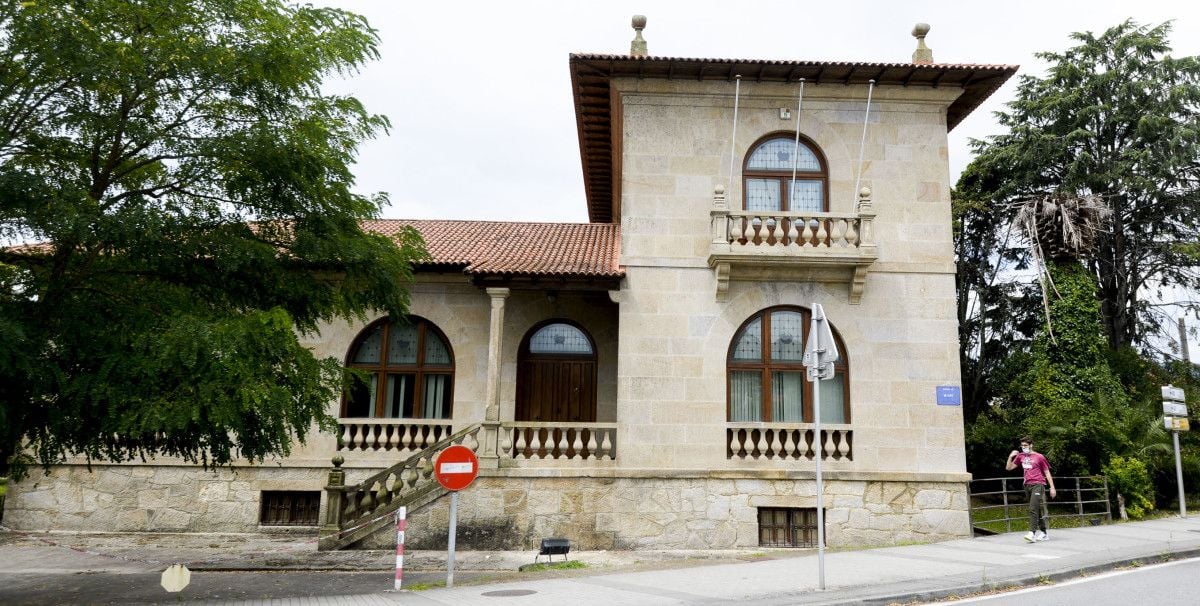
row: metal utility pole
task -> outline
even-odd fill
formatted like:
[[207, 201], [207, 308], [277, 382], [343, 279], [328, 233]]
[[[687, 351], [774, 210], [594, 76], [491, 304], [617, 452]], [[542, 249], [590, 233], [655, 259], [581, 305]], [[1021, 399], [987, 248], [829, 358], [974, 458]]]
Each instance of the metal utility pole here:
[[819, 589], [825, 590], [825, 569], [824, 554], [825, 542], [824, 519], [824, 501], [822, 471], [822, 459], [824, 455], [824, 441], [821, 434], [820, 411], [820, 381], [834, 377], [834, 363], [839, 359], [840, 355], [833, 337], [832, 330], [825, 316], [821, 305], [814, 303], [813, 307], [808, 340], [805, 345], [803, 361], [807, 369], [807, 376], [813, 386], [814, 439], [817, 443], [815, 461], [816, 500], [818, 544]]

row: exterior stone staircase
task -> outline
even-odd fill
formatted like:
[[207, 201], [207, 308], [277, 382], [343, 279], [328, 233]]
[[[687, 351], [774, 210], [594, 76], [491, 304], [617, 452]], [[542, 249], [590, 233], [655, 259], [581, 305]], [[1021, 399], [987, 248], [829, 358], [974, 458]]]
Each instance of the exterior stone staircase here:
[[345, 460], [340, 456], [335, 456], [326, 491], [327, 499], [326, 520], [321, 527], [318, 550], [345, 549], [393, 524], [395, 511], [404, 506], [414, 509], [432, 502], [447, 493], [434, 478], [433, 467], [436, 455], [450, 445], [463, 445], [476, 452], [479, 448], [478, 435], [483, 425], [473, 424], [427, 447], [404, 460], [353, 485], [345, 486], [345, 471], [341, 467]]

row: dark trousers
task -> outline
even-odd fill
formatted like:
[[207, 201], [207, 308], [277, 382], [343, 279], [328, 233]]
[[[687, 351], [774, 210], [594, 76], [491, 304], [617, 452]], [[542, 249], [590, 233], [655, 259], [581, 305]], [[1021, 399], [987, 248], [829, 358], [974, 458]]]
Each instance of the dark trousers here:
[[1029, 524], [1030, 532], [1035, 532], [1040, 529], [1044, 532], [1048, 532], [1047, 521], [1044, 510], [1046, 485], [1042, 484], [1027, 484], [1023, 486], [1028, 500]]

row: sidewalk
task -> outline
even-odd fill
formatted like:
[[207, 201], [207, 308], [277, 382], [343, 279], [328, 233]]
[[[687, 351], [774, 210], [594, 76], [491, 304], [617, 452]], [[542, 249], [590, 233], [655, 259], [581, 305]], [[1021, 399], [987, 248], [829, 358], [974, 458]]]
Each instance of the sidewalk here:
[[[717, 565], [678, 570], [600, 575], [586, 578], [506, 583], [483, 587], [462, 587], [389, 595], [396, 603], [418, 605], [443, 604], [465, 605], [640, 604], [646, 605], [724, 603], [793, 604], [885, 604], [929, 600], [997, 588], [1067, 579], [1083, 573], [1141, 561], [1146, 562], [1168, 556], [1176, 558], [1200, 556], [1200, 516], [1096, 527], [1054, 530], [1048, 542], [1028, 544], [1017, 533], [923, 545], [828, 553], [826, 557], [826, 591], [817, 591], [817, 555], [755, 563]], [[506, 598], [495, 595], [496, 591], [536, 593]]]
[[[826, 591], [817, 591], [817, 556], [812, 551], [768, 550], [689, 552], [572, 552], [571, 559], [588, 563], [587, 569], [549, 573], [509, 573], [520, 581], [401, 592], [379, 591], [367, 594], [235, 603], [466, 605], [644, 605], [744, 603], [773, 604], [886, 604], [928, 600], [992, 589], [1068, 578], [1137, 561], [1147, 563], [1165, 557], [1200, 557], [1200, 520], [1200, 516], [1053, 531], [1049, 542], [1028, 544], [1016, 533], [932, 544], [830, 552], [826, 556]], [[309, 539], [224, 535], [18, 535], [2, 533], [0, 560], [7, 571], [34, 571], [51, 567], [61, 572], [65, 559], [88, 571], [162, 570], [169, 563], [184, 562], [197, 574], [222, 570], [389, 570], [395, 561], [389, 552], [317, 552]], [[532, 561], [532, 552], [459, 552], [455, 571], [487, 570], [510, 571]], [[419, 552], [406, 558], [407, 570], [443, 567], [445, 553]]]

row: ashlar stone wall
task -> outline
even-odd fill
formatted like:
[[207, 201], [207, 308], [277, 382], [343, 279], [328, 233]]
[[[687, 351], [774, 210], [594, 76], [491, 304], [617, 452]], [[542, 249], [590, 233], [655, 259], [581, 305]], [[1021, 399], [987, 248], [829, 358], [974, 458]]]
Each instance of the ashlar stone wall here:
[[[625, 477], [593, 478], [485, 477], [460, 494], [457, 546], [463, 549], [536, 549], [542, 537], [569, 537], [574, 549], [711, 549], [758, 547], [758, 507], [815, 508], [815, 481], [718, 478], [643, 478]], [[901, 482], [858, 480], [825, 481], [827, 543], [831, 546], [876, 546], [945, 540], [969, 535], [966, 485], [956, 482]], [[446, 545], [449, 509], [448, 496], [409, 516], [406, 547], [413, 549], [443, 549]], [[383, 532], [373, 537], [364, 545], [381, 548], [394, 544], [394, 534]]]

